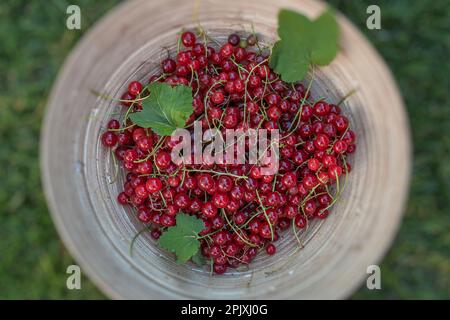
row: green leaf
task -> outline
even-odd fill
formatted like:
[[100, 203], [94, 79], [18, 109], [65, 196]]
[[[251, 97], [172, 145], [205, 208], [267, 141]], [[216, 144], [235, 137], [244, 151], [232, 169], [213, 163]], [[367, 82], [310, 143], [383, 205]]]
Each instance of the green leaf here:
[[339, 28], [332, 12], [333, 11], [327, 10], [313, 22], [313, 26], [315, 34], [312, 40], [311, 38], [312, 43], [311, 52], [311, 59], [313, 63], [320, 65], [325, 65], [329, 64], [333, 60], [337, 53], [338, 48]]
[[203, 255], [202, 255], [200, 250], [194, 255], [193, 255], [191, 259], [193, 263], [195, 263], [197, 265], [202, 266], [206, 264], [206, 260]]
[[204, 227], [204, 222], [194, 216], [190, 216], [186, 214], [180, 213], [176, 217], [176, 226], [171, 227], [160, 236], [158, 243], [161, 247], [176, 254], [178, 263], [185, 263], [197, 253], [200, 247], [200, 242], [197, 238], [199, 233]]
[[179, 85], [173, 87], [166, 83], [155, 82], [149, 85], [150, 96], [142, 101], [142, 111], [130, 115], [131, 120], [138, 125], [145, 128], [150, 128], [156, 133], [162, 136], [169, 136], [178, 128], [183, 128], [187, 120], [193, 111], [193, 105], [192, 90], [189, 86]]
[[280, 39], [289, 40], [292, 38], [297, 41], [303, 41], [307, 38], [302, 34], [306, 34], [310, 30], [311, 26], [311, 20], [307, 17], [296, 12], [291, 10], [282, 9], [279, 13], [278, 18], [278, 34]]
[[322, 65], [328, 64], [333, 60], [337, 53], [338, 45], [339, 29], [333, 13], [330, 9], [326, 11], [314, 21], [294, 11], [288, 10], [280, 10], [278, 18], [278, 33], [280, 40], [275, 43], [273, 47], [269, 63], [270, 67], [280, 74], [282, 79], [287, 82], [294, 82], [302, 80], [305, 76], [311, 63]]
[[269, 62], [269, 66], [274, 69], [277, 73], [281, 75], [282, 79], [287, 82], [295, 82], [300, 80], [298, 79], [303, 79], [308, 70], [309, 64], [309, 54], [306, 50], [306, 47], [300, 44], [296, 45], [288, 44], [287, 42], [279, 41], [274, 46], [272, 50], [272, 54]]

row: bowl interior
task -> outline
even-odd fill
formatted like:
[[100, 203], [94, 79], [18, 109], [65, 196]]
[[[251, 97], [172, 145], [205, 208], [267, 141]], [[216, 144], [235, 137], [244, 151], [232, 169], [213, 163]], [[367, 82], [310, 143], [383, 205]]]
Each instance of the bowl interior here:
[[[333, 216], [325, 220], [311, 220], [306, 230], [295, 230], [301, 242], [300, 244], [293, 234], [293, 228], [280, 233], [281, 238], [277, 242], [277, 254], [272, 256], [262, 253], [258, 255], [248, 268], [230, 269], [225, 275], [211, 277], [210, 266], [201, 267], [192, 263], [177, 264], [173, 256], [158, 247], [146, 231], [135, 241], [131, 252], [130, 247], [132, 239], [145, 226], [137, 220], [135, 212], [131, 208], [120, 206], [116, 200], [117, 194], [121, 192], [125, 177], [124, 169], [117, 167], [110, 150], [100, 144], [100, 135], [104, 130], [109, 119], [114, 118], [122, 120], [127, 110], [114, 101], [105, 101], [97, 100], [98, 105], [92, 108], [83, 142], [85, 146], [83, 156], [86, 164], [92, 163], [90, 159], [97, 159], [94, 165], [87, 165], [86, 182], [97, 219], [103, 227], [106, 235], [116, 246], [120, 253], [133, 265], [155, 281], [160, 280], [160, 285], [164, 286], [169, 281], [175, 281], [181, 290], [185, 290], [189, 286], [198, 286], [213, 287], [222, 295], [235, 295], [237, 289], [247, 290], [263, 285], [271, 285], [275, 288], [277, 279], [284, 279], [284, 275], [295, 272], [308, 258], [301, 249], [311, 241], [321, 241], [315, 238], [323, 224], [338, 223], [343, 217], [339, 213], [339, 203], [332, 208]], [[180, 30], [171, 30], [142, 46], [139, 50], [120, 65], [104, 87], [102, 92], [108, 96], [117, 98], [125, 91], [129, 82], [133, 80], [139, 80], [143, 83], [147, 83], [150, 76], [162, 73], [159, 62], [168, 55], [175, 57], [177, 50], [177, 35]], [[304, 80], [306, 88], [312, 80], [311, 93], [313, 98], [326, 97], [329, 102], [337, 103], [346, 93], [334, 87], [324, 72], [314, 71], [314, 79], [311, 74]], [[207, 27], [208, 35], [221, 43], [225, 43], [228, 34], [235, 32], [245, 35], [251, 34], [252, 25], [241, 21], [223, 28]], [[343, 112], [350, 118], [352, 128], [358, 129], [349, 108], [344, 103]], [[274, 42], [273, 37], [259, 33], [258, 37], [263, 44]], [[341, 195], [344, 199], [353, 185], [352, 173], [346, 183], [347, 190]]]
[[[274, 256], [258, 255], [248, 270], [232, 270], [221, 276], [210, 276], [209, 270], [190, 263], [181, 265], [175, 262], [172, 255], [158, 248], [146, 233], [137, 239], [130, 255], [130, 241], [143, 226], [130, 211], [119, 205], [116, 200], [124, 179], [124, 173], [116, 174], [112, 156], [100, 143], [100, 135], [111, 117], [122, 118], [125, 111], [115, 103], [92, 95], [91, 89], [118, 98], [132, 79], [146, 83], [150, 75], [160, 72], [159, 63], [168, 53], [176, 51], [176, 40], [181, 28], [194, 29], [197, 25], [192, 18], [193, 4], [187, 1], [167, 0], [163, 3], [138, 0], [124, 4], [99, 23], [82, 41], [68, 60], [53, 90], [44, 125], [41, 150], [43, 175], [47, 198], [58, 230], [69, 249], [83, 268], [100, 287], [112, 297], [124, 298], [339, 298], [348, 295], [364, 277], [368, 265], [377, 263], [391, 241], [399, 223], [407, 189], [410, 163], [408, 129], [403, 106], [395, 85], [383, 62], [373, 49], [348, 21], [339, 15], [342, 34], [339, 54], [330, 66], [315, 70], [312, 91], [313, 98], [326, 97], [329, 102], [336, 103], [353, 89], [358, 91], [341, 105], [357, 136], [357, 151], [351, 158], [352, 169], [340, 199], [326, 220], [312, 222], [306, 231], [298, 234], [304, 245], [300, 250], [291, 230], [282, 233]], [[206, 0], [197, 15], [203, 27], [211, 37], [223, 41], [230, 32], [249, 34], [254, 27], [263, 42], [272, 43], [276, 38], [276, 13], [280, 7], [289, 7], [315, 17], [325, 7], [321, 2], [308, 0], [296, 1], [290, 0], [230, 1]]]

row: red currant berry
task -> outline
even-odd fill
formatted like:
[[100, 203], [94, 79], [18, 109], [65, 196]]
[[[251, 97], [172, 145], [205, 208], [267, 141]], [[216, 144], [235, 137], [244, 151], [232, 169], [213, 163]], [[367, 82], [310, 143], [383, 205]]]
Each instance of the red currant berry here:
[[113, 147], [117, 144], [118, 140], [118, 139], [117, 135], [113, 132], [109, 131], [106, 131], [102, 136], [101, 138], [102, 142], [105, 147]]
[[304, 216], [300, 215], [297, 215], [294, 222], [295, 222], [296, 227], [300, 229], [304, 228], [304, 226], [305, 228], [307, 224], [307, 220]]
[[181, 38], [182, 42], [185, 47], [192, 47], [195, 45], [196, 41], [196, 37], [194, 33], [187, 31], [182, 33]]
[[157, 192], [161, 190], [163, 185], [161, 180], [159, 178], [155, 177], [149, 177], [145, 185], [146, 189], [149, 193], [153, 193]]
[[319, 170], [321, 164], [320, 161], [315, 158], [312, 158], [308, 160], [308, 169], [312, 171], [316, 171]]
[[140, 94], [142, 90], [142, 84], [140, 82], [136, 81], [132, 81], [128, 86], [128, 92], [132, 95], [136, 96]]
[[232, 45], [232, 46], [236, 46], [240, 43], [240, 39], [239, 35], [232, 33], [234, 34], [230, 34], [228, 38], [228, 43]]
[[269, 243], [266, 247], [266, 250], [267, 254], [272, 255], [276, 253], [276, 249], [275, 245], [274, 245], [270, 243], [270, 245]]

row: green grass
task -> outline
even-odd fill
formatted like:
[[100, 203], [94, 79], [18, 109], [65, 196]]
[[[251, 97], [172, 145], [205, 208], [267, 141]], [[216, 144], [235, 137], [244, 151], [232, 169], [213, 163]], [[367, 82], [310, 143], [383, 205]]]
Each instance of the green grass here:
[[[40, 127], [47, 96], [59, 67], [70, 50], [87, 28], [118, 1], [112, 0], [80, 0], [69, 2], [62, 0], [47, 1], [3, 0], [0, 4], [0, 202], [0, 298], [94, 299], [104, 297], [87, 279], [83, 279], [82, 290], [68, 291], [65, 286], [66, 277], [65, 270], [73, 261], [61, 243], [50, 219], [41, 188], [38, 158], [38, 150]], [[362, 287], [353, 298], [450, 298], [450, 159], [450, 75], [450, 8], [447, 0], [345, 1], [329, 1], [349, 17], [366, 35], [378, 49], [392, 69], [405, 98], [410, 118], [414, 144], [414, 171], [409, 202], [402, 226], [395, 243], [382, 263], [382, 291], [370, 291]], [[82, 11], [82, 31], [70, 31], [65, 28], [65, 8], [70, 4], [79, 4]], [[382, 31], [373, 31], [365, 29], [366, 7], [374, 3], [380, 4], [382, 12]]]

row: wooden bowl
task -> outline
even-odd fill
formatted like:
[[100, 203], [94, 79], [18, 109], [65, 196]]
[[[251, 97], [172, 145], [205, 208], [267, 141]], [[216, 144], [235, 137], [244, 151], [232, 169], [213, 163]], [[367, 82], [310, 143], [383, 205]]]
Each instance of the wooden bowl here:
[[389, 71], [379, 55], [350, 22], [339, 14], [338, 18], [341, 29], [340, 52], [334, 63], [317, 71], [312, 96], [326, 96], [335, 102], [352, 90], [358, 91], [343, 104], [344, 113], [348, 115], [357, 135], [357, 150], [352, 160], [353, 168], [342, 198], [325, 221], [312, 223], [302, 237], [305, 247], [297, 251], [298, 244], [288, 233], [279, 241], [277, 254], [273, 256], [260, 255], [247, 271], [231, 272], [221, 276], [210, 276], [209, 271], [191, 264], [177, 265], [171, 255], [159, 249], [147, 235], [137, 238], [132, 257], [129, 252], [130, 240], [142, 227], [133, 214], [117, 204], [116, 197], [124, 177], [120, 174], [115, 184], [108, 181], [114, 174], [114, 167], [108, 151], [99, 144], [99, 137], [112, 113], [117, 112], [117, 104], [97, 97], [90, 92], [96, 90], [117, 98], [131, 79], [147, 80], [149, 75], [160, 67], [158, 62], [166, 53], [165, 48], [174, 49], [178, 32], [183, 28], [195, 28], [197, 16], [204, 29], [220, 39], [233, 31], [250, 32], [252, 23], [264, 42], [273, 42], [276, 38], [277, 13], [280, 8], [291, 8], [313, 17], [323, 12], [324, 4], [314, 0], [255, 0], [251, 1], [229, 0], [203, 0], [200, 7], [190, 1], [174, 0], [156, 1], [136, 0], [118, 6], [86, 34], [67, 60], [52, 90], [42, 132], [41, 157], [44, 186], [53, 219], [64, 242], [85, 273], [111, 298], [223, 298], [249, 299], [264, 298], [287, 299], [344, 298], [354, 291], [366, 276], [367, 267], [380, 261], [393, 239], [400, 222], [408, 188], [410, 168], [410, 145], [408, 123], [401, 97]]

